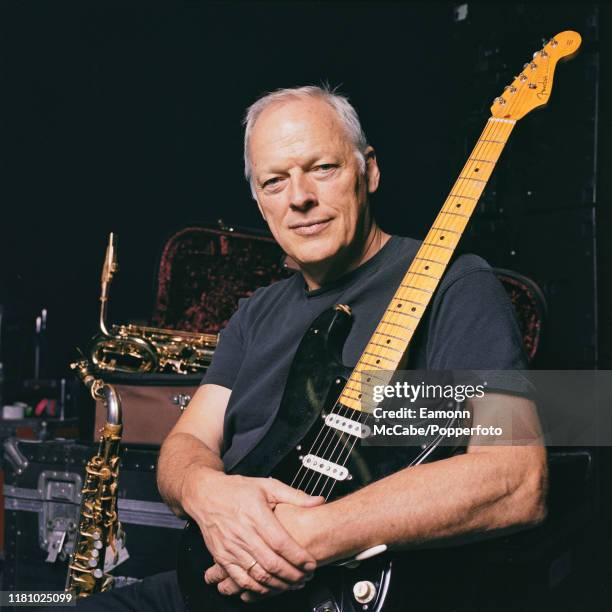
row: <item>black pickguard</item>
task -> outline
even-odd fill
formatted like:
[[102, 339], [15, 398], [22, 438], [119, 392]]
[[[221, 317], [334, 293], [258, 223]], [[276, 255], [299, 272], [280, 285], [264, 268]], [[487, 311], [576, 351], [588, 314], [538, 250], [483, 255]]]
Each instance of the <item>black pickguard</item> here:
[[[301, 465], [299, 457], [310, 448], [323, 423], [321, 416], [332, 408], [352, 370], [342, 364], [342, 349], [352, 324], [351, 316], [341, 309], [331, 309], [322, 313], [313, 323], [302, 340], [293, 361], [279, 410], [268, 432], [246, 456], [227, 472], [255, 477], [274, 477], [290, 485]], [[314, 578], [305, 589], [284, 594], [255, 605], [242, 603], [238, 598], [229, 598], [218, 593], [215, 586], [207, 586], [203, 580], [204, 571], [213, 564], [197, 525], [191, 521], [185, 529], [178, 555], [178, 573], [180, 586], [190, 611], [257, 610], [327, 611], [356, 612], [364, 609], [352, 597], [352, 585], [358, 580], [371, 580], [378, 588], [378, 596], [368, 607], [369, 612], [404, 610], [402, 589], [391, 580], [393, 564], [398, 564], [389, 553], [375, 557], [352, 569], [330, 566], [317, 570]], [[409, 465], [448, 455], [448, 448], [437, 447], [433, 442], [426, 452], [420, 447], [355, 446], [346, 465], [353, 479], [336, 483], [331, 499], [342, 496]], [[333, 602], [326, 608], [326, 600]]]

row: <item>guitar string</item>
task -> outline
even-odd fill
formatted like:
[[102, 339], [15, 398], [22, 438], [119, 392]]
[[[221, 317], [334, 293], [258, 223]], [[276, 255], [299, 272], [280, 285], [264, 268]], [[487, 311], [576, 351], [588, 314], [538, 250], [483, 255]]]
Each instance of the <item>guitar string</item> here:
[[[484, 139], [484, 135], [490, 136], [488, 135], [494, 134], [491, 139], [497, 139], [500, 133], [504, 132], [503, 125], [500, 125], [499, 129], [495, 131], [489, 130], [485, 130], [479, 141]], [[488, 153], [483, 153], [485, 148], [490, 148], [488, 147], [482, 147], [477, 146], [481, 143], [477, 143], [476, 147], [474, 149], [474, 153], [473, 157], [479, 158], [484, 157], [488, 157]], [[355, 445], [359, 440], [356, 438], [354, 438], [353, 443], [350, 448], [346, 458], [341, 462], [342, 453], [337, 461], [336, 459], [337, 463], [344, 466], [348, 460], [353, 449]], [[506, 126], [511, 125], [504, 136], [505, 140], [503, 141], [504, 145], [507, 141], [512, 131], [514, 124], [505, 124]], [[337, 481], [331, 481], [331, 486], [329, 492], [325, 496], [327, 500], [332, 491]], [[503, 150], [503, 146], [498, 153], [497, 158], [493, 163], [496, 163], [500, 156]], [[366, 413], [365, 418], [365, 422], [371, 419], [371, 415]], [[326, 485], [324, 485], [322, 490], [321, 490], [320, 494], [324, 493]], [[491, 169], [491, 175], [494, 170], [494, 168]], [[502, 122], [495, 122], [500, 124], [504, 122]], [[481, 195], [484, 190], [483, 188], [480, 195]], [[460, 176], [463, 176], [463, 172], [462, 172]], [[467, 166], [470, 164], [466, 164], [466, 168]], [[442, 210], [444, 211], [444, 206]]]
[[[500, 157], [512, 131], [516, 122], [512, 123], [506, 123], [502, 121], [495, 121], [496, 117], [490, 117], [487, 123], [492, 123], [497, 124], [492, 128], [486, 126], [473, 151], [460, 174], [458, 180], [465, 180], [464, 172], [467, 168], [468, 175], [478, 162], [483, 156], [486, 160], [489, 154], [484, 151], [493, 148], [486, 145], [495, 143], [482, 143], [483, 140], [490, 140], [484, 136], [489, 136], [491, 140], [496, 140], [501, 133], [503, 139], [501, 142], [502, 146], [496, 156], [493, 151], [493, 167], [489, 175], [489, 179], [495, 169], [495, 166]], [[345, 466], [355, 445], [360, 440], [355, 436], [353, 441], [344, 460], [340, 461], [343, 449], [341, 449], [340, 457], [336, 462], [338, 465]], [[488, 183], [488, 178], [486, 182], [475, 200], [475, 204], [465, 225], [466, 227]], [[508, 109], [517, 104], [522, 95], [526, 90], [526, 86], [518, 95], [514, 97]], [[332, 483], [329, 491], [325, 496], [326, 499], [330, 496], [337, 481], [338, 480], [325, 477]], [[372, 414], [366, 412], [364, 416], [364, 425], [371, 418]], [[323, 484], [320, 494], [323, 494], [327, 485], [327, 482]], [[458, 197], [465, 197], [465, 191], [462, 196], [458, 193]], [[442, 206], [441, 213], [445, 211], [445, 206]], [[448, 201], [454, 195], [449, 195]], [[450, 229], [447, 226], [440, 229]], [[361, 414], [358, 420], [361, 424]], [[450, 193], [453, 194], [453, 188]]]
[[[338, 465], [345, 466], [355, 446], [361, 440], [354, 436], [352, 444], [340, 448], [340, 452], [336, 458], [330, 459]], [[325, 495], [326, 500], [331, 494], [335, 484], [334, 480], [329, 479], [322, 483], [322, 488], [318, 491], [314, 488], [313, 493]], [[488, 143], [480, 143], [480, 146], [476, 146], [470, 158], [481, 158], [488, 159], [490, 152], [486, 151], [488, 147]], [[469, 180], [457, 179], [461, 181], [458, 189], [454, 189], [450, 192], [465, 197], [466, 193], [475, 193], [468, 190], [471, 185]], [[498, 132], [502, 132], [504, 130], [488, 128], [484, 133], [480, 140], [489, 138], [494, 139], [499, 138]], [[368, 411], [364, 411], [363, 415], [358, 419], [359, 423], [367, 426], [372, 423], [372, 414]], [[461, 173], [460, 177], [468, 177], [479, 162], [468, 163]], [[458, 226], [448, 227], [443, 216], [436, 220], [435, 226], [443, 230], [455, 229]], [[337, 449], [339, 445], [337, 443], [332, 452], [332, 456], [336, 454]], [[391, 317], [392, 322], [398, 321], [399, 317]], [[448, 205], [442, 208], [442, 213], [446, 212]], [[452, 203], [454, 198], [450, 196], [448, 204]], [[383, 324], [382, 329], [383, 333], [388, 329]], [[428, 253], [432, 253], [429, 249]]]
[[[336, 443], [331, 452], [331, 456], [328, 459], [326, 452], [322, 453], [317, 452], [316, 456], [321, 457], [325, 459], [330, 460], [337, 465], [340, 463], [338, 460], [333, 461], [333, 457], [341, 441], [343, 442], [343, 447], [340, 453], [340, 457], [342, 457], [342, 451], [349, 447], [349, 456], [358, 439], [359, 438], [355, 437], [352, 444], [347, 445], [343, 438], [346, 437], [341, 433], [335, 435]], [[316, 492], [316, 489], [323, 476], [324, 479], [322, 491], [323, 492], [326, 486], [330, 479], [328, 476], [320, 472], [313, 488], [313, 493]], [[466, 168], [469, 175], [469, 166], [472, 165], [468, 161], [465, 165], [460, 174], [460, 178], [456, 182], [457, 184], [462, 177], [466, 176]], [[445, 207], [443, 206], [442, 210], [436, 219], [434, 227], [442, 227], [442, 223], [443, 219], [439, 219], [444, 210]], [[366, 412], [359, 415], [357, 420], [360, 425], [362, 424], [362, 419], [368, 420], [369, 416]], [[377, 336], [384, 335], [384, 331], [382, 329], [378, 330], [378, 328], [373, 335], [373, 339]], [[425, 253], [428, 254], [436, 247], [432, 244], [431, 248], [425, 247]], [[387, 360], [380, 352], [375, 349], [375, 355]], [[487, 136], [490, 133], [494, 133], [494, 131], [490, 129], [489, 130], [485, 129], [484, 132]], [[465, 196], [465, 191], [468, 189], [462, 189], [462, 186], [460, 184], [459, 190], [464, 192], [463, 194], [457, 194]], [[408, 280], [410, 276], [410, 272], [408, 272], [403, 280]], [[386, 321], [383, 320], [379, 326], [381, 329]], [[398, 321], [398, 317], [391, 315], [394, 321]], [[307, 484], [307, 488], [309, 487], [312, 477]], [[455, 190], [456, 185], [454, 185], [451, 193]], [[358, 400], [362, 395], [363, 394], [358, 394]], [[464, 181], [464, 184], [468, 185], [468, 181]], [[401, 295], [397, 300], [402, 300]], [[478, 154], [482, 157], [482, 151]], [[337, 412], [332, 409], [333, 414]], [[431, 229], [429, 233], [434, 233]], [[483, 139], [482, 135], [479, 141]], [[332, 444], [334, 438], [332, 436]], [[377, 362], [381, 361], [378, 358]], [[333, 428], [329, 427], [330, 431]], [[329, 465], [327, 469], [330, 469]], [[451, 229], [449, 228], [443, 228], [446, 229]], [[478, 149], [478, 146], [475, 148]], [[437, 222], [440, 221], [440, 223]], [[359, 373], [362, 374], [362, 372]]]
[[[459, 186], [457, 195], [465, 197], [465, 193], [468, 192], [470, 186], [469, 176], [472, 172], [471, 171], [479, 162], [473, 162], [472, 157], [488, 157], [484, 150], [488, 143], [481, 142], [485, 136], [491, 135], [491, 139], [498, 139], [496, 126], [491, 129], [490, 124], [494, 122], [488, 122], [490, 126], [485, 126], [484, 135], [480, 137], [474, 149], [474, 153], [470, 157], [464, 166], [455, 184], [451, 190], [451, 195], [454, 191], [459, 181], [464, 180]], [[360, 439], [354, 435], [352, 443], [346, 444], [343, 438], [348, 437], [341, 433], [336, 436], [336, 443], [331, 451], [329, 459], [324, 452], [323, 457], [327, 460], [344, 467], [354, 447]], [[434, 228], [439, 228], [440, 231], [458, 229], [456, 225], [453, 225], [452, 219], [449, 220], [453, 227], [446, 227], [444, 216], [446, 205], [452, 201], [452, 196], [449, 196], [437, 217], [434, 223]], [[321, 489], [317, 494], [323, 494], [329, 483], [335, 480], [324, 474], [320, 474], [313, 488], [313, 494], [317, 492], [317, 485], [321, 480], [321, 476], [324, 476], [324, 481]], [[368, 420], [371, 420], [371, 414], [366, 410], [359, 414], [357, 421], [359, 426], [363, 425], [367, 425]], [[386, 335], [384, 328], [388, 321], [383, 319], [380, 324], [381, 329], [374, 332], [373, 337], [382, 335]], [[425, 249], [425, 254], [430, 254], [436, 248], [434, 243], [429, 249]], [[341, 441], [343, 442], [338, 458], [334, 459], [336, 452]], [[399, 317], [391, 314], [391, 322], [399, 321]], [[402, 281], [407, 281], [411, 275], [409, 271]], [[348, 449], [347, 457], [342, 461], [343, 452]], [[363, 395], [361, 392], [356, 399], [360, 399]], [[401, 295], [397, 297], [398, 302], [402, 299]], [[435, 235], [435, 230], [429, 230]], [[384, 359], [389, 359], [384, 357], [380, 355]], [[359, 373], [363, 376], [363, 372]]]
[[[342, 437], [342, 434], [332, 435], [336, 430], [328, 425], [324, 425], [312, 446], [311, 452], [309, 453], [317, 457], [325, 458], [326, 452], [321, 453], [321, 449], [327, 440], [330, 435], [332, 436], [332, 444], [335, 438], [336, 444], [332, 450], [332, 454], [334, 453]], [[300, 470], [303, 468], [306, 470], [306, 474], [303, 475], [298, 488], [301, 488], [304, 483], [304, 476], [310, 472], [310, 477], [303, 490], [308, 490], [312, 481], [313, 476], [318, 474], [313, 490], [316, 488], [323, 475], [327, 479], [331, 478], [321, 473], [311, 469], [307, 468], [302, 464], [296, 475], [296, 480], [299, 475]], [[338, 404], [337, 401], [335, 406], [331, 409], [330, 414], [337, 414], [341, 417], [345, 418], [349, 416], [347, 413], [349, 409], [344, 404], [340, 403], [341, 411], [337, 412], [335, 409]], [[384, 320], [379, 323], [379, 329], [375, 330], [375, 331], [372, 337], [388, 335], [384, 332], [386, 331], [385, 326], [387, 325], [387, 321]], [[423, 256], [429, 255], [431, 257], [432, 253], [436, 247], [432, 245], [426, 245], [422, 253], [419, 253]], [[388, 319], [389, 322], [397, 324], [399, 320], [399, 316], [394, 316], [392, 313], [390, 320]], [[327, 430], [323, 438], [319, 443], [318, 449], [314, 450], [317, 441], [318, 441], [323, 430]], [[410, 279], [410, 274], [407, 272], [405, 276], [402, 280], [402, 284]], [[460, 176], [464, 174], [466, 169], [469, 164], [469, 160], [468, 160], [461, 171]], [[462, 193], [464, 190], [462, 185], [459, 186], [459, 193], [455, 194], [458, 196], [466, 195]], [[442, 227], [442, 223], [443, 219], [442, 218], [440, 224], [436, 223], [436, 227], [440, 227], [442, 229], [452, 229], [448, 228]], [[451, 190], [451, 194], [455, 188], [459, 180], [459, 178]], [[391, 299], [389, 306], [386, 310], [388, 310], [393, 302]], [[376, 355], [382, 358], [385, 358], [377, 352]], [[445, 212], [445, 207], [442, 207], [441, 213]], [[361, 414], [358, 418], [358, 422], [361, 422]], [[400, 327], [406, 329], [406, 326], [402, 325]], [[436, 220], [437, 221], [441, 214], [439, 214]], [[367, 382], [371, 381], [368, 378]], [[342, 414], [343, 411], [346, 414]], [[346, 447], [346, 443], [343, 445]], [[362, 360], [360, 358], [360, 363]], [[481, 139], [483, 138], [481, 135]], [[413, 272], [412, 276], [414, 276]], [[402, 299], [401, 297], [398, 299]]]
[[[469, 178], [466, 174], [466, 169], [468, 175], [470, 172], [470, 166], [474, 167], [474, 163], [480, 163], [478, 162], [474, 162], [471, 155], [463, 168], [445, 203], [448, 204], [453, 197], [457, 198], [466, 197], [467, 188], [470, 183]], [[480, 141], [485, 140], [485, 136], [492, 136], [492, 140], [497, 137], [496, 131], [502, 131], [502, 122], [490, 122], [491, 117], [488, 121], [489, 125], [485, 127], [483, 134], [479, 139], [474, 150], [474, 154], [481, 158], [484, 153], [484, 148], [486, 148], [488, 143], [483, 143]], [[332, 444], [335, 437], [336, 443], [332, 450], [332, 455], [334, 454], [340, 442], [343, 438], [343, 434], [332, 435], [336, 430], [328, 425], [324, 425], [323, 428], [328, 430], [319, 445], [319, 448], [314, 452], [308, 453], [322, 459], [330, 460], [333, 458], [327, 459], [326, 452], [321, 453], [320, 450], [323, 445], [331, 433], [332, 437]], [[307, 468], [302, 464], [296, 475], [296, 479], [303, 466], [306, 470], [306, 473], [310, 472], [311, 476], [309, 480], [305, 485], [304, 490], [308, 490], [313, 477], [318, 474], [317, 480], [313, 488], [313, 492], [315, 491], [317, 486], [320, 481], [322, 476], [328, 481], [329, 480], [335, 481], [336, 480], [320, 472]], [[435, 225], [429, 233], [435, 233], [435, 231], [446, 230], [450, 230], [452, 231], [456, 228], [447, 227], [443, 225], [445, 220], [442, 216], [446, 212], [444, 205], [436, 218]], [[341, 394], [329, 413], [338, 414], [342, 417], [347, 418], [347, 414], [342, 414], [342, 410], [343, 408], [345, 413], [348, 412], [348, 407], [341, 403], [340, 402], [341, 411], [339, 414], [335, 409], [338, 404]], [[432, 252], [435, 254], [436, 244], [427, 244], [420, 255], [427, 255], [432, 256]], [[403, 282], [410, 280], [410, 276], [414, 276], [414, 274], [408, 271], [402, 280], [402, 284], [408, 284], [408, 282]], [[376, 329], [372, 337], [388, 335], [381, 329]], [[399, 317], [392, 314], [389, 318], [389, 322], [398, 324]], [[362, 424], [361, 419], [365, 417], [366, 422], [369, 415], [361, 413], [357, 420], [359, 424]], [[377, 360], [383, 359], [388, 360], [379, 351], [375, 351], [374, 356], [381, 358]], [[418, 297], [414, 295], [415, 289], [409, 286], [408, 291], [410, 297]], [[356, 436], [349, 450], [349, 455], [358, 439]], [[383, 319], [377, 327], [381, 328], [388, 323]], [[343, 448], [341, 451], [340, 456], [342, 456], [342, 450], [345, 450], [349, 446], [343, 441]], [[409, 302], [408, 296], [402, 297], [400, 296], [397, 301], [405, 299]], [[303, 476], [298, 488], [301, 488], [304, 478]], [[498, 124], [491, 128], [490, 123]], [[387, 310], [388, 311], [393, 301], [392, 299]], [[323, 483], [323, 491], [327, 483]], [[402, 325], [400, 326], [406, 329], [406, 326]], [[319, 432], [317, 439], [319, 438], [321, 432]], [[459, 181], [463, 181], [463, 184], [460, 184]], [[471, 212], [475, 209], [476, 205], [475, 205]], [[449, 220], [452, 225], [452, 219]], [[362, 361], [363, 355], [360, 361]], [[356, 366], [359, 365], [359, 361]], [[314, 443], [313, 448], [314, 450]]]
[[[486, 143], [483, 148], [481, 140], [485, 140], [484, 135], [493, 135], [497, 137], [496, 131], [499, 132], [503, 132], [504, 125], [515, 125], [513, 124], [504, 124], [504, 122], [494, 121], [495, 117], [490, 117], [487, 123], [494, 123], [496, 124], [492, 130], [489, 126], [486, 126], [482, 136], [478, 140], [473, 152], [475, 154], [481, 157], [483, 152], [486, 147]], [[479, 163], [479, 161], [474, 159], [470, 156], [467, 161], [454, 186], [450, 193], [446, 203], [450, 203], [451, 198], [457, 198], [466, 197], [464, 192], [468, 190], [467, 189], [462, 192], [464, 193], [453, 193], [454, 189], [461, 180], [465, 184], [469, 184], [471, 177], [465, 175], [466, 169], [469, 174], [474, 166], [474, 163]], [[437, 218], [436, 219], [436, 223], [430, 231], [430, 234], [433, 230], [434, 236], [436, 231], [440, 232], [446, 230], [453, 232], [457, 229], [455, 227], [449, 227], [445, 225], [445, 219], [441, 215], [450, 211], [445, 210], [445, 206], [443, 206]], [[341, 440], [343, 441], [343, 449], [341, 449], [341, 457], [342, 451], [346, 449], [348, 445], [344, 441], [344, 434], [337, 434], [336, 437], [336, 444], [332, 451], [332, 456]], [[476, 201], [473, 209], [469, 216], [471, 217], [471, 215], [475, 209], [479, 199], [483, 192], [488, 182], [487, 178], [482, 188], [478, 194], [478, 189], [476, 193], [479, 196], [476, 198], [472, 198]], [[391, 321], [380, 321], [379, 327], [385, 325], [389, 322], [394, 322], [399, 320], [398, 317], [394, 317], [391, 314]], [[320, 472], [318, 478], [315, 483], [315, 487], [312, 488], [315, 489], [322, 476], [327, 480], [331, 478], [321, 473]], [[377, 335], [388, 336], [384, 331], [378, 329], [374, 332], [373, 337]], [[337, 400], [330, 413], [337, 414], [345, 417], [348, 415], [342, 415], [341, 413], [335, 412], [334, 408], [335, 409], [339, 402]], [[364, 413], [366, 415], [360, 414], [358, 418], [358, 422], [361, 423], [362, 415], [366, 420], [370, 417], [369, 413]], [[309, 470], [311, 473], [311, 478], [307, 484], [306, 489], [308, 488], [312, 479], [312, 474], [317, 474], [317, 471], [307, 469], [307, 473]], [[424, 253], [430, 254], [432, 250], [436, 248], [432, 243], [431, 248], [425, 248]], [[510, 128], [503, 142], [504, 146], [513, 128]], [[491, 163], [495, 164], [499, 158], [503, 150], [503, 146], [499, 152], [496, 159]], [[355, 437], [353, 443], [349, 451], [349, 455], [356, 442], [360, 438]], [[390, 360], [385, 357], [378, 352], [373, 354], [383, 359]], [[414, 276], [414, 273], [408, 272], [403, 280], [408, 280], [410, 275]], [[341, 408], [348, 412], [348, 407], [340, 404]], [[326, 429], [331, 430], [335, 428], [325, 425], [323, 429], [328, 428]], [[320, 442], [319, 449], [324, 444], [327, 434], [321, 444]], [[453, 248], [454, 251], [460, 238], [460, 235]], [[296, 479], [299, 474], [300, 470], [302, 469], [303, 465], [301, 465], [299, 470], [297, 475], [296, 473]], [[520, 96], [518, 96], [513, 99], [513, 104], [517, 100]], [[320, 456], [320, 454], [317, 450], [316, 456]], [[489, 176], [491, 175], [494, 169], [493, 167]], [[411, 289], [414, 291], [413, 287], [409, 287], [409, 291]], [[461, 191], [462, 186], [459, 186], [459, 190]], [[452, 219], [449, 220], [452, 226]], [[407, 328], [403, 325], [399, 327]], [[321, 431], [320, 430], [317, 440], [320, 435]], [[326, 487], [324, 482], [323, 489]], [[487, 153], [483, 156], [487, 157]], [[464, 225], [467, 226], [467, 221]], [[440, 223], [437, 223], [439, 219]], [[399, 299], [405, 299], [404, 297]], [[337, 479], [331, 479], [334, 481]], [[370, 380], [368, 378], [368, 383]], [[342, 395], [342, 391], [340, 395]], [[325, 455], [325, 453], [322, 454]], [[302, 480], [303, 483], [303, 477]]]

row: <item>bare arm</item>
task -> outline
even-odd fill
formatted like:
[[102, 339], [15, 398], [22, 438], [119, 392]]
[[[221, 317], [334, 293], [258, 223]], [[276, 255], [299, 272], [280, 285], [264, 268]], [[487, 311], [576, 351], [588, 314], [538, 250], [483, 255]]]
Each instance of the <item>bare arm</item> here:
[[470, 444], [466, 454], [431, 463], [404, 469], [337, 501], [307, 510], [282, 505], [277, 508], [277, 514], [293, 535], [322, 563], [345, 557], [378, 544], [385, 543], [395, 548], [413, 547], [438, 543], [450, 544], [470, 539], [476, 534], [484, 534], [536, 524], [544, 519], [547, 470], [545, 450], [538, 440], [539, 424], [533, 404], [526, 399], [504, 395], [491, 395], [486, 404], [475, 404], [475, 422], [485, 425], [499, 425], [511, 411], [520, 417], [520, 424], [524, 431], [519, 437], [532, 439], [532, 445], [511, 446], [508, 442], [499, 446]]
[[[198, 524], [208, 549], [219, 566], [243, 588], [262, 594], [268, 593], [270, 587], [284, 591], [303, 579], [317, 566], [314, 557], [294, 540], [276, 518], [273, 509], [280, 503], [299, 506], [311, 506], [322, 503], [322, 498], [312, 497], [270, 478], [251, 478], [224, 474], [221, 456], [224, 415], [231, 393], [229, 389], [216, 385], [202, 385], [195, 394], [189, 405], [162, 445], [158, 467], [158, 487], [164, 500], [179, 515], [188, 515]], [[247, 572], [254, 560], [258, 564]]]
[[229, 389], [216, 385], [203, 385], [197, 390], [187, 408], [162, 445], [157, 469], [157, 484], [162, 497], [175, 514], [182, 516], [186, 514], [182, 504], [184, 483], [194, 468], [204, 473], [208, 470], [223, 473], [223, 464], [220, 457], [223, 431], [223, 419], [231, 392]]
[[[484, 400], [473, 400], [475, 425], [503, 427], [506, 434], [498, 446], [472, 439], [466, 454], [443, 460], [404, 469], [333, 502], [311, 508], [301, 508], [288, 504], [278, 504], [275, 514], [293, 537], [314, 555], [319, 565], [345, 558], [382, 543], [395, 549], [454, 544], [522, 528], [542, 521], [546, 513], [545, 501], [547, 477], [546, 453], [542, 445], [539, 421], [534, 405], [526, 399], [506, 395], [490, 394]], [[215, 566], [206, 573], [228, 593], [238, 593], [242, 590], [220, 567]], [[240, 596], [246, 601], [258, 600], [257, 594], [247, 592]], [[522, 444], [513, 446], [507, 436], [509, 431], [513, 440], [522, 440]]]

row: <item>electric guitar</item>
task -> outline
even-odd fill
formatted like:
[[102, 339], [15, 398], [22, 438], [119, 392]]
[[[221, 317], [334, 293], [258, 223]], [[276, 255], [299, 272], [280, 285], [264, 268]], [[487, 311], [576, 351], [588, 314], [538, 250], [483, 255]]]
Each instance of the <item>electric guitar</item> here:
[[[309, 494], [323, 495], [328, 501], [342, 496], [400, 469], [441, 458], [446, 453], [439, 437], [433, 437], [416, 447], [387, 447], [362, 445], [364, 432], [372, 419], [372, 406], [363, 390], [374, 384], [388, 384], [393, 372], [402, 367], [408, 346], [439, 283], [517, 121], [536, 108], [545, 105], [550, 97], [557, 62], [576, 53], [581, 43], [581, 36], [571, 30], [558, 34], [539, 50], [491, 106], [491, 116], [452, 189], [355, 367], [351, 369], [342, 364], [342, 349], [352, 323], [350, 306], [338, 305], [317, 317], [301, 341], [290, 370], [278, 413], [266, 436], [230, 472], [253, 477], [274, 477]], [[383, 543], [340, 565], [332, 565], [318, 569], [306, 588], [271, 598], [260, 604], [245, 604], [238, 598], [219, 595], [215, 585], [209, 586], [203, 580], [204, 571], [215, 563], [207, 550], [197, 524], [190, 521], [185, 529], [179, 551], [178, 566], [179, 584], [190, 612], [270, 609], [324, 612], [375, 612], [407, 609], [401, 575], [396, 576], [401, 553], [390, 554]]]

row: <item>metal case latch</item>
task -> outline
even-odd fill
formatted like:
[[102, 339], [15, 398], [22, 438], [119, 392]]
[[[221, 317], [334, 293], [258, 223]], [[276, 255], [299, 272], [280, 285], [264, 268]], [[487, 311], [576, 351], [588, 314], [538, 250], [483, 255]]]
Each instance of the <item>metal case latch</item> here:
[[58, 556], [65, 561], [73, 551], [76, 539], [76, 534], [79, 521], [82, 478], [79, 474], [59, 471], [42, 471], [38, 480], [38, 489], [42, 502], [42, 510], [39, 514], [39, 542], [42, 549], [47, 552], [46, 562], [55, 562]]

